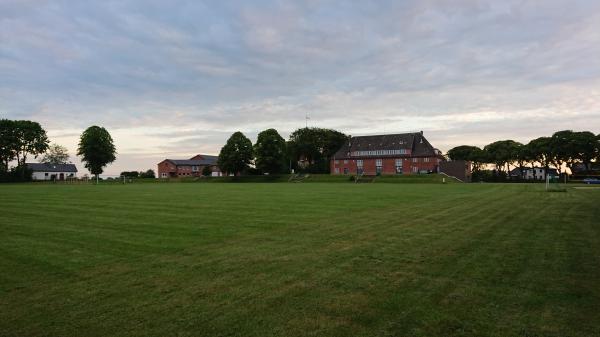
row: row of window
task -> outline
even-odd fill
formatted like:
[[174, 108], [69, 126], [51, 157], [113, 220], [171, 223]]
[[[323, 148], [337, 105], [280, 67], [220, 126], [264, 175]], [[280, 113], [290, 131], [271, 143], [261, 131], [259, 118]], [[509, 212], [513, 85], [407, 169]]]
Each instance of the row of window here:
[[[376, 174], [380, 174], [384, 171], [382, 166], [376, 166]], [[396, 166], [396, 174], [402, 174], [403, 170], [402, 166]], [[357, 174], [363, 174], [364, 170], [363, 166], [359, 166], [358, 168], [357, 166]], [[420, 168], [416, 167], [412, 167], [411, 171], [414, 173], [418, 173]], [[349, 168], [346, 167], [342, 169], [344, 174], [349, 174]], [[338, 174], [340, 173], [340, 168], [335, 167], [334, 170], [335, 173]]]
[[351, 152], [350, 156], [367, 156], [388, 155], [399, 155], [410, 154], [411, 151], [408, 149], [396, 149], [392, 150], [381, 150], [359, 151], [355, 151]]
[[200, 170], [200, 166], [181, 166], [180, 169], [182, 171], [189, 171], [191, 167], [191, 171], [196, 172]]
[[[402, 166], [403, 159], [396, 159], [395, 162], [396, 166]], [[363, 164], [363, 160], [356, 160], [357, 166], [362, 168]], [[376, 166], [382, 166], [382, 159], [376, 159]], [[426, 158], [422, 158], [422, 162], [426, 163], [430, 162], [430, 158], [428, 157], [424, 157]], [[420, 158], [416, 157], [411, 159], [413, 163], [418, 163]], [[339, 165], [340, 164], [340, 160], [335, 160], [335, 165]], [[348, 164], [348, 160], [344, 160], [343, 162], [344, 164]]]

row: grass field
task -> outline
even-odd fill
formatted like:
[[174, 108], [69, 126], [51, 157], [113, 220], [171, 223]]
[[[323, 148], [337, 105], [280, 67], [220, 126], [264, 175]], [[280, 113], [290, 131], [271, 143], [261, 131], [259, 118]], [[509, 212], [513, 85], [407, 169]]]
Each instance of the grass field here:
[[561, 193], [546, 193], [541, 185], [447, 184], [246, 184], [233, 184], [25, 185], [0, 185], [0, 336], [437, 336], [600, 336], [600, 189], [569, 189]]

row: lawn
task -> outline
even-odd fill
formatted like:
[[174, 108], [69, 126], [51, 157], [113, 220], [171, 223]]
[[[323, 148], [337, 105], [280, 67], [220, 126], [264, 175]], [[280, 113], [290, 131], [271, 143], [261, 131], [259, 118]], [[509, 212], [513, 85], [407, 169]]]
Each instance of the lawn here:
[[472, 336], [600, 336], [600, 189], [572, 189], [548, 194], [537, 184], [374, 184], [292, 183], [189, 184], [65, 185], [0, 185], [0, 336]]

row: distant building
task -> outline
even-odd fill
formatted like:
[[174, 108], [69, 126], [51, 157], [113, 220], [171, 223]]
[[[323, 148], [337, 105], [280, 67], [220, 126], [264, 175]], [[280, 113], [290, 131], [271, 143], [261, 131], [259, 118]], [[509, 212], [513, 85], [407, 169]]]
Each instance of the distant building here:
[[158, 177], [161, 178], [196, 177], [201, 176], [204, 168], [208, 166], [211, 170], [211, 176], [221, 176], [222, 174], [217, 164], [218, 156], [199, 154], [189, 159], [166, 159], [158, 163]]
[[[531, 168], [523, 167], [522, 174], [519, 168], [516, 168], [510, 171], [510, 177], [521, 178], [527, 180], [544, 180], [546, 175], [546, 169], [542, 167], [537, 167]], [[549, 168], [547, 173], [550, 175], [558, 175], [558, 171], [553, 168]]]
[[455, 178], [463, 182], [471, 182], [472, 179], [471, 170], [472, 163], [470, 161], [460, 160], [456, 160], [452, 161], [443, 161], [439, 163], [439, 172]]
[[600, 163], [595, 162], [593, 163], [588, 163], [590, 164], [586, 167], [583, 163], [576, 163], [571, 169], [573, 175], [583, 175], [590, 174], [595, 175], [600, 174]]
[[32, 180], [64, 180], [68, 178], [77, 178], [77, 167], [73, 164], [62, 164], [40, 163], [26, 163], [28, 169], [32, 170]]
[[440, 151], [433, 147], [424, 136], [422, 132], [410, 133], [351, 137], [336, 153], [330, 162], [331, 174], [355, 174], [374, 175], [413, 174], [437, 172], [439, 163], [445, 160]]

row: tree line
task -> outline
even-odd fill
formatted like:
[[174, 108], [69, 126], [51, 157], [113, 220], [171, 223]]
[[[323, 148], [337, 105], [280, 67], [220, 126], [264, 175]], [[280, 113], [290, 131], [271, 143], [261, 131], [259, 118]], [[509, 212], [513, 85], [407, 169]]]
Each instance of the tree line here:
[[[26, 181], [31, 179], [31, 173], [27, 168], [26, 163], [28, 158], [44, 155], [41, 161], [45, 163], [64, 164], [68, 162], [69, 155], [66, 148], [57, 144], [51, 145], [46, 132], [37, 121], [0, 119], [0, 181]], [[116, 158], [116, 149], [111, 136], [105, 128], [97, 126], [91, 126], [84, 131], [80, 137], [77, 152], [85, 166], [96, 178], [102, 173], [105, 166], [113, 162]], [[8, 164], [16, 160], [16, 165], [10, 168]]]
[[472, 162], [472, 168], [474, 177], [482, 174], [486, 165], [492, 163], [495, 167], [495, 173], [501, 177], [510, 177], [510, 167], [519, 168], [521, 179], [527, 164], [534, 168], [536, 164], [545, 168], [546, 175], [549, 168], [554, 168], [560, 173], [566, 173], [563, 169], [565, 165], [573, 172], [576, 165], [582, 164], [586, 171], [591, 170], [592, 161], [600, 160], [600, 136], [588, 131], [581, 131], [563, 130], [554, 133], [553, 136], [536, 138], [525, 144], [511, 140], [496, 141], [481, 148], [469, 145], [464, 145], [452, 148], [446, 154], [452, 160], [467, 160]]
[[255, 145], [240, 131], [233, 133], [222, 148], [218, 157], [218, 165], [222, 172], [235, 175], [244, 174], [277, 174], [290, 171], [316, 173], [329, 173], [329, 158], [347, 141], [348, 136], [336, 130], [320, 128], [307, 128], [297, 129], [292, 133], [287, 141], [273, 128], [259, 132]]

